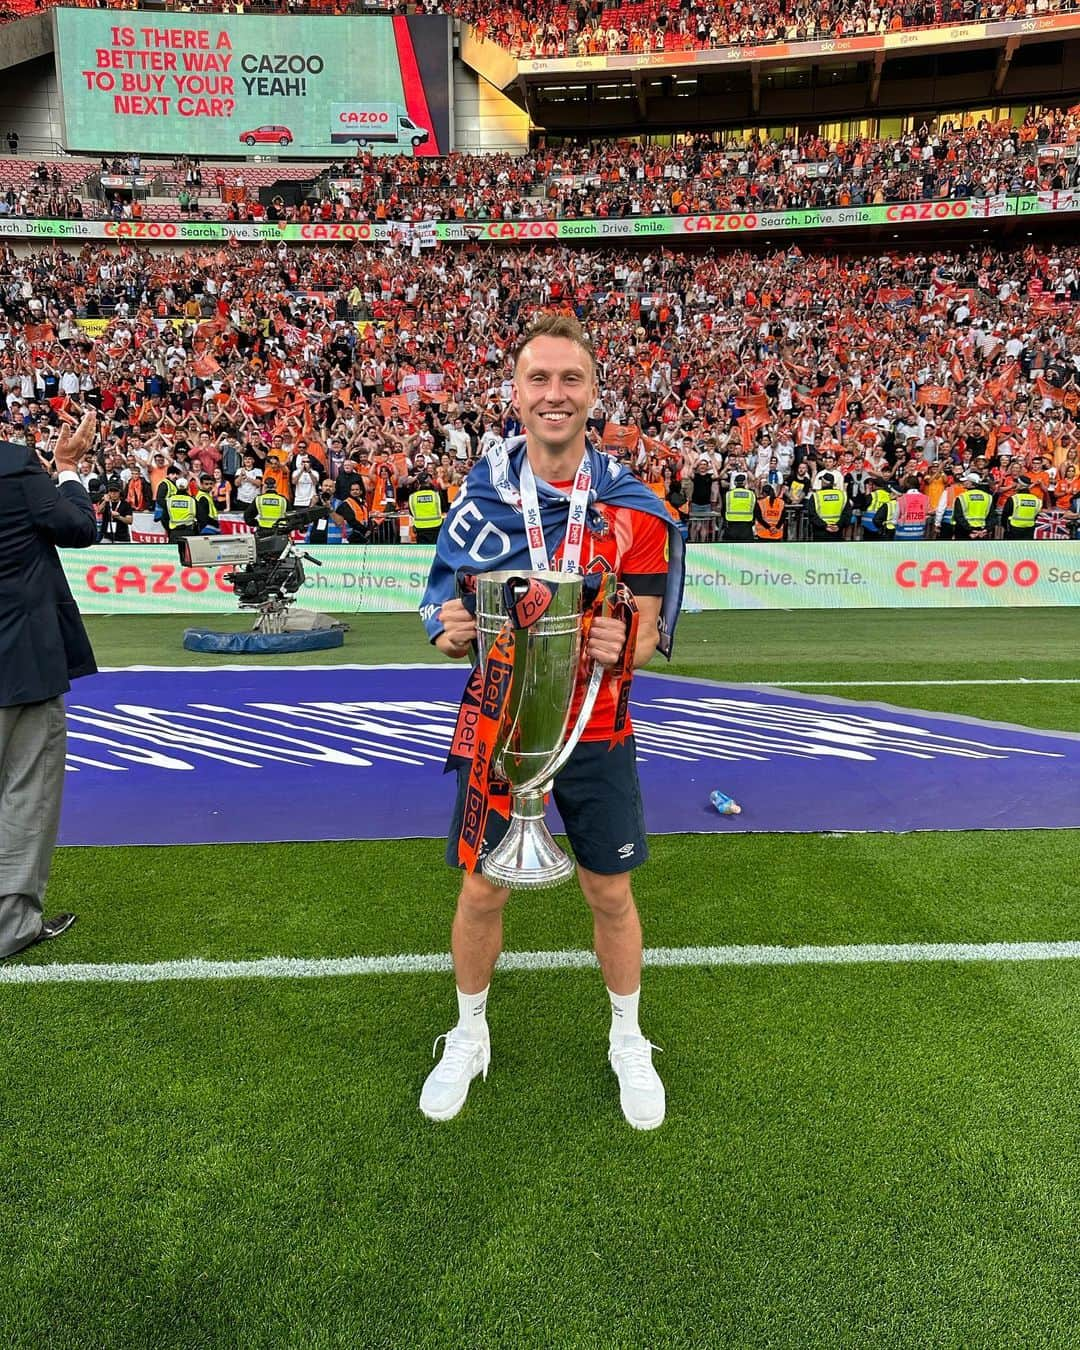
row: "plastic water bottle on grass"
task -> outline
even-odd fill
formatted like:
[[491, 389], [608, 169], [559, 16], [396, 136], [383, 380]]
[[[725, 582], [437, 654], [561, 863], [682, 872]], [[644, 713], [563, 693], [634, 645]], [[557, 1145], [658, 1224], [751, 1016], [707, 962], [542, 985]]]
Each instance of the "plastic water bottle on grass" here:
[[717, 789], [712, 792], [709, 799], [712, 805], [720, 815], [736, 815], [741, 814], [741, 807], [731, 797]]

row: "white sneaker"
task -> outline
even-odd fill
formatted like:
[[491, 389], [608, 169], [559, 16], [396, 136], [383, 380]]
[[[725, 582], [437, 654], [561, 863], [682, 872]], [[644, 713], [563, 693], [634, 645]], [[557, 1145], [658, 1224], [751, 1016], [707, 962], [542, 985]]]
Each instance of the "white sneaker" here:
[[661, 1048], [651, 1044], [643, 1035], [619, 1036], [609, 1045], [609, 1061], [619, 1081], [621, 1109], [628, 1123], [635, 1129], [650, 1130], [658, 1128], [664, 1121], [666, 1104], [664, 1087], [652, 1064], [652, 1050]]
[[486, 1079], [491, 1056], [489, 1038], [486, 1033], [482, 1040], [466, 1035], [457, 1026], [438, 1038], [433, 1045], [433, 1056], [437, 1053], [439, 1041], [445, 1042], [442, 1058], [426, 1079], [420, 1097], [420, 1110], [429, 1119], [436, 1121], [450, 1120], [458, 1114], [466, 1100], [472, 1079], [479, 1073]]

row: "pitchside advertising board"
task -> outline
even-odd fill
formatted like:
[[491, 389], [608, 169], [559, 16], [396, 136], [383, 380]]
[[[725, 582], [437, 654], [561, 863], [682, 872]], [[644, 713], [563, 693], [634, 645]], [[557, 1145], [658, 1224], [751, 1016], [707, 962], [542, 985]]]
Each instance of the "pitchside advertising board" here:
[[377, 153], [443, 155], [451, 149], [451, 23], [445, 16], [265, 17], [60, 8], [54, 10], [55, 46], [67, 149], [76, 151], [223, 156], [261, 153], [300, 159], [352, 154], [359, 144]]
[[[930, 542], [916, 545], [865, 543], [829, 545], [797, 544], [692, 545], [687, 550], [685, 612], [739, 609], [942, 608], [1080, 605], [1080, 540], [1059, 542], [966, 544]], [[174, 548], [150, 545], [102, 546], [60, 554], [79, 609], [88, 614], [234, 613], [237, 605], [225, 576], [231, 568], [181, 568]], [[323, 566], [311, 569], [298, 603], [338, 613], [417, 613], [434, 550], [417, 544], [385, 547], [317, 547], [310, 550]]]
[[431, 243], [476, 241], [533, 245], [543, 241], [620, 240], [678, 237], [711, 239], [720, 236], [824, 230], [857, 232], [862, 229], [929, 221], [944, 224], [998, 217], [1080, 214], [1080, 188], [1028, 194], [844, 208], [769, 212], [726, 212], [721, 214], [607, 219], [388, 222], [366, 221], [314, 223], [236, 223], [217, 221], [56, 220], [7, 217], [0, 219], [0, 235], [14, 238], [95, 239], [139, 239], [150, 243], [284, 240], [288, 243], [372, 241], [409, 244], [414, 230]]

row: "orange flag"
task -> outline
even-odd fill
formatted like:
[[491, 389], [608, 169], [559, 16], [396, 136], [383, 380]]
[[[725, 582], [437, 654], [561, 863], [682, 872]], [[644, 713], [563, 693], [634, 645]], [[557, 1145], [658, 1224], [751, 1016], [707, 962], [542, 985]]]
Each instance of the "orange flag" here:
[[610, 421], [605, 424], [602, 440], [604, 446], [622, 451], [635, 449], [641, 434], [639, 428], [635, 425], [621, 425]]
[[833, 407], [827, 417], [826, 422], [829, 427], [834, 427], [839, 424], [841, 420], [846, 419], [848, 415], [848, 408], [847, 391], [845, 388], [836, 400]]
[[195, 357], [192, 363], [192, 371], [201, 378], [209, 378], [218, 373], [222, 368], [213, 356], [208, 353], [204, 353]]

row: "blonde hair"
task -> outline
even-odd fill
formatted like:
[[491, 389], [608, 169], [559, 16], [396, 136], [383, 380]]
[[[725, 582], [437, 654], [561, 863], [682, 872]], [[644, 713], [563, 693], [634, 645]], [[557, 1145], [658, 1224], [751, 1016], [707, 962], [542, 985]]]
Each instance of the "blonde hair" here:
[[529, 327], [513, 349], [512, 360], [515, 371], [522, 352], [535, 338], [548, 337], [565, 339], [574, 343], [587, 355], [595, 376], [596, 370], [596, 356], [592, 344], [578, 321], [572, 317], [560, 314], [547, 314], [537, 320]]

